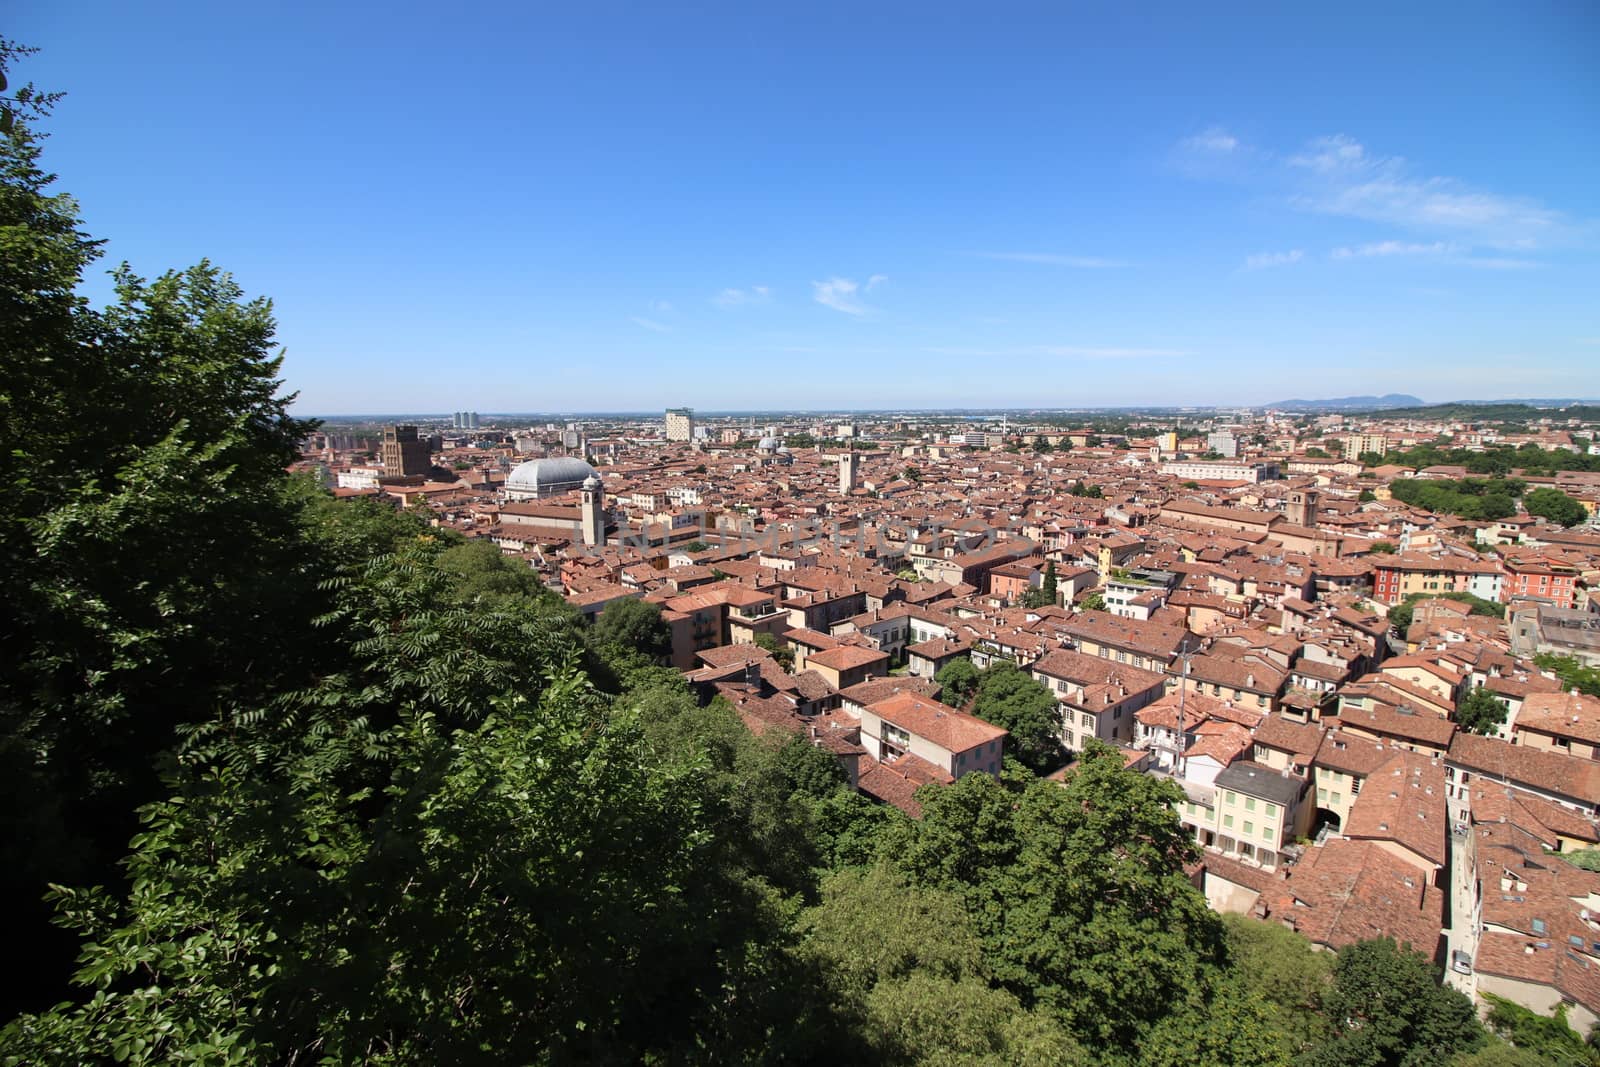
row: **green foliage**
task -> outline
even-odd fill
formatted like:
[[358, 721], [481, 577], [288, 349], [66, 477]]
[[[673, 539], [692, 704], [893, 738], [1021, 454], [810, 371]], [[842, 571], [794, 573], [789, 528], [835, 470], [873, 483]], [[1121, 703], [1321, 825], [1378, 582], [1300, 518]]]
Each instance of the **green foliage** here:
[[1429, 511], [1456, 515], [1466, 519], [1488, 521], [1510, 517], [1518, 513], [1514, 501], [1523, 491], [1527, 483], [1498, 476], [1489, 478], [1443, 479], [1397, 479], [1390, 483], [1389, 489], [1394, 499]]
[[670, 627], [663, 617], [659, 606], [636, 598], [627, 598], [610, 603], [603, 609], [595, 623], [594, 638], [601, 646], [633, 652], [652, 660], [665, 658], [671, 652], [672, 640]]
[[1264, 1001], [1274, 1029], [1282, 1034], [1290, 1051], [1299, 1054], [1314, 1046], [1325, 1028], [1317, 1006], [1331, 982], [1335, 959], [1331, 954], [1314, 950], [1307, 938], [1277, 923], [1262, 921], [1239, 915], [1223, 915], [1234, 976], [1244, 989]]
[[1451, 1061], [1452, 1067], [1547, 1067], [1548, 1061], [1535, 1053], [1519, 1048], [1496, 1036], [1491, 1035], [1486, 1044], [1475, 1052], [1457, 1057]]
[[1558, 1067], [1594, 1067], [1600, 1063], [1600, 1055], [1567, 1023], [1565, 1005], [1558, 1005], [1554, 1017], [1544, 1016], [1494, 994], [1483, 994], [1492, 1007], [1487, 1018], [1488, 1025], [1521, 1051], [1533, 1054], [1543, 1063]]
[[1562, 852], [1557, 855], [1579, 869], [1596, 872], [1600, 872], [1600, 849], [1588, 848], [1569, 852]]
[[1523, 498], [1523, 506], [1530, 515], [1539, 516], [1565, 527], [1570, 527], [1585, 522], [1589, 514], [1580, 502], [1560, 490], [1542, 487], [1529, 491]]
[[1394, 554], [1396, 551], [1396, 546], [1390, 542], [1381, 540], [1373, 542], [1370, 546], [1370, 552], [1374, 554]]
[[1061, 756], [1060, 733], [1061, 729], [1060, 704], [1050, 690], [1014, 664], [1000, 660], [983, 672], [977, 687], [972, 713], [981, 719], [1010, 731], [1005, 750], [1034, 771], [1045, 771], [1059, 763]]
[[710, 547], [706, 542], [699, 540], [694, 540], [683, 546], [683, 551], [693, 554], [706, 551]]
[[1600, 668], [1587, 666], [1575, 657], [1544, 653], [1534, 656], [1534, 663], [1543, 670], [1553, 673], [1567, 690], [1575, 689], [1590, 696], [1600, 697]]
[[1374, 491], [1370, 488], [1362, 488], [1358, 494], [1357, 499], [1359, 503], [1375, 502], [1376, 498]]
[[958, 898], [940, 891], [912, 886], [891, 868], [882, 866], [834, 875], [822, 885], [822, 904], [802, 914], [800, 957], [826, 973], [842, 1008], [859, 1010], [870, 1047], [859, 1059], [888, 1064], [1088, 1064], [1087, 1056], [1049, 1015], [1026, 1011], [1011, 993], [991, 987], [981, 944]]
[[1505, 722], [1508, 711], [1507, 705], [1482, 686], [1475, 686], [1458, 704], [1455, 717], [1461, 728], [1469, 732], [1486, 735], [1495, 734]]
[[1050, 559], [1046, 564], [1042, 580], [1042, 588], [1046, 596], [1047, 603], [1052, 605], [1057, 603], [1059, 595], [1058, 579], [1055, 561]]
[[[1429, 444], [1405, 451], [1391, 451], [1380, 458], [1382, 463], [1420, 468], [1445, 465], [1463, 466], [1472, 473], [1505, 475], [1516, 469], [1545, 471], [1552, 473], [1560, 471], [1600, 471], [1600, 457], [1558, 448], [1548, 450], [1532, 444], [1519, 446], [1491, 445], [1481, 451], [1443, 447], [1438, 444]], [[1593, 420], [1600, 416], [1600, 409], [1574, 407], [1564, 410], [1567, 416]], [[1491, 421], [1494, 417], [1493, 411], [1474, 408], [1465, 409], [1462, 416], [1477, 421]], [[1525, 409], [1530, 417], [1536, 417], [1537, 409]], [[1400, 418], [1399, 413], [1391, 412], [1386, 414]]]
[[1079, 603], [1079, 611], [1096, 611], [1103, 612], [1107, 609], [1102, 592], [1092, 592]]
[[1458, 1053], [1472, 1052], [1486, 1041], [1470, 1000], [1454, 989], [1440, 984], [1437, 970], [1423, 955], [1386, 938], [1361, 942], [1341, 950], [1335, 963], [1333, 984], [1323, 995], [1321, 1006], [1331, 1031], [1331, 1039], [1300, 1059], [1308, 1067], [1420, 1067], [1445, 1062]]
[[1182, 798], [1175, 785], [1125, 770], [1115, 749], [1092, 743], [1065, 787], [1052, 781], [967, 775], [949, 787], [919, 790], [923, 819], [903, 826], [886, 851], [913, 885], [955, 895], [971, 918], [996, 981], [1023, 1002], [1058, 1017], [1076, 1039], [1094, 1047], [1133, 1048], [1171, 1004], [1194, 997], [1209, 1000], [1225, 951], [1220, 923], [1182, 872], [1197, 851], [1168, 806]]
[[743, 1059], [807, 1022], [803, 981], [784, 952], [788, 914], [775, 890], [807, 892], [820, 859], [810, 828], [815, 806], [845, 793], [838, 761], [797, 737], [779, 746], [755, 739], [725, 705], [701, 710], [675, 672], [633, 674], [638, 687], [613, 703], [595, 690], [578, 667], [583, 647], [570, 632], [548, 626], [526, 597], [464, 604], [442, 559], [454, 550], [424, 537], [336, 585], [336, 608], [319, 625], [349, 650], [350, 670], [193, 734], [183, 760], [181, 794], [149, 809], [129, 863], [135, 892], [124, 905], [100, 891], [58, 890], [63, 919], [88, 940], [79, 979], [92, 996], [13, 1023], [4, 1042], [20, 1062], [58, 1062], [79, 1048], [127, 1049], [134, 1063], [235, 1056], [238, 1062], [280, 1061], [313, 1054], [338, 1062], [525, 1062], [542, 1059]]
[[1104, 495], [1102, 488], [1097, 485], [1086, 485], [1082, 479], [1078, 479], [1072, 486], [1069, 491], [1072, 496], [1090, 499], [1103, 499]]
[[784, 671], [792, 671], [794, 662], [794, 651], [788, 644], [766, 633], [755, 634], [753, 641], [756, 646], [770, 652], [773, 658]]
[[952, 660], [936, 673], [935, 680], [942, 688], [941, 699], [951, 706], [964, 707], [976, 691], [982, 674], [969, 658], [963, 657]]
[[[12, 920], [18, 954], [42, 957], [35, 973], [21, 978], [27, 999], [53, 995], [58, 973], [42, 895], [48, 883], [102, 878], [136, 826], [134, 808], [162, 794], [157, 771], [179, 728], [294, 676], [321, 658], [303, 623], [321, 608], [317, 585], [329, 571], [305, 551], [285, 472], [313, 424], [289, 416], [290, 397], [281, 395], [271, 309], [207, 263], [145, 281], [125, 266], [114, 271], [112, 304], [96, 311], [78, 292], [102, 244], [81, 230], [75, 203], [40, 165], [39, 123], [55, 98], [24, 85], [10, 96], [11, 129], [0, 134], [0, 384], [0, 576], [7, 602], [0, 616], [0, 770], [7, 862], [0, 874], [0, 899]], [[0, 40], [0, 73], [27, 51]]]

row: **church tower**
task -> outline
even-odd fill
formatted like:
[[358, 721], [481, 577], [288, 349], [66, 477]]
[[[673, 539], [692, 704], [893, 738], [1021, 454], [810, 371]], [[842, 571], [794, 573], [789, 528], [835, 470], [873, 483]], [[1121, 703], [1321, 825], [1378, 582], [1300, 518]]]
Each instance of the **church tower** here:
[[858, 457], [854, 450], [841, 454], [839, 461], [839, 479], [841, 495], [848, 496], [856, 486]]
[[1289, 523], [1302, 527], [1315, 528], [1317, 518], [1318, 494], [1316, 490], [1308, 489], [1306, 490], [1291, 490], [1288, 494], [1285, 510], [1285, 515]]
[[590, 475], [581, 485], [582, 538], [586, 546], [604, 546], [606, 537], [606, 524], [603, 487], [598, 476]]

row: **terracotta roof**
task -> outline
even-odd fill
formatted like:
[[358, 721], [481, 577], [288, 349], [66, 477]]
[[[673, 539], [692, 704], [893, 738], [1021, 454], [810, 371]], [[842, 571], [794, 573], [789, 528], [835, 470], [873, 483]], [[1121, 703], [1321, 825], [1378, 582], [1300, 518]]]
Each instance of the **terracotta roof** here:
[[1008, 736], [1008, 731], [950, 707], [910, 692], [902, 692], [873, 703], [867, 709], [885, 721], [953, 753], [963, 752]]
[[1600, 763], [1459, 731], [1452, 741], [1448, 753], [1449, 762], [1472, 772], [1594, 805], [1600, 805]]

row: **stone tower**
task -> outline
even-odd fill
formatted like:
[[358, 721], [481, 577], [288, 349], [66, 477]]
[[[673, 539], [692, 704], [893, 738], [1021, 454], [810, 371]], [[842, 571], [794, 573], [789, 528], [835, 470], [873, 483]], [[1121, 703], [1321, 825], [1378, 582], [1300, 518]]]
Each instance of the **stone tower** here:
[[841, 495], [848, 496], [856, 486], [858, 459], [857, 454], [852, 451], [841, 454], [839, 462], [839, 478]]
[[1317, 519], [1318, 491], [1310, 489], [1305, 490], [1291, 490], [1288, 495], [1285, 511], [1286, 518], [1291, 524], [1314, 529]]
[[603, 487], [599, 478], [591, 474], [581, 485], [582, 538], [585, 545], [595, 547], [605, 545], [606, 525]]

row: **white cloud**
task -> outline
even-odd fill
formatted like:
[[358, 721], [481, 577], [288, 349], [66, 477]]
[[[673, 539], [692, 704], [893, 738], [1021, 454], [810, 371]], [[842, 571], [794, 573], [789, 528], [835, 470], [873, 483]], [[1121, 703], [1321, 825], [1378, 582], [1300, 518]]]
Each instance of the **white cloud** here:
[[1562, 215], [1529, 199], [1497, 194], [1473, 188], [1454, 178], [1421, 174], [1402, 157], [1375, 156], [1353, 138], [1342, 134], [1314, 139], [1302, 153], [1289, 158], [1289, 166], [1303, 175], [1301, 187], [1291, 199], [1299, 207], [1322, 213], [1454, 235], [1472, 244], [1526, 250], [1541, 246], [1560, 233], [1564, 226]]
[[1519, 270], [1539, 267], [1538, 262], [1522, 258], [1472, 255], [1459, 245], [1451, 242], [1422, 243], [1388, 240], [1355, 247], [1337, 247], [1330, 254], [1331, 258], [1338, 260], [1362, 258], [1427, 257], [1449, 265], [1492, 270]]
[[629, 316], [630, 320], [641, 327], [654, 332], [661, 333], [667, 333], [672, 332], [672, 327], [650, 319], [638, 316]]
[[1436, 242], [1428, 244], [1388, 240], [1355, 247], [1341, 247], [1333, 249], [1331, 256], [1336, 259], [1343, 259], [1369, 257], [1421, 256], [1434, 256], [1443, 255], [1454, 251], [1454, 246], [1443, 242]]
[[1289, 165], [1309, 169], [1322, 173], [1359, 168], [1369, 162], [1364, 146], [1347, 136], [1343, 134], [1316, 138], [1309, 142], [1306, 151], [1289, 159]]
[[1107, 269], [1127, 266], [1126, 262], [1107, 258], [1050, 253], [1014, 252], [980, 252], [974, 254], [981, 258], [996, 260], [1070, 267], [1084, 269]]
[[722, 307], [734, 307], [751, 304], [764, 303], [770, 299], [770, 289], [765, 286], [752, 286], [748, 288], [726, 288], [722, 290], [712, 298], [712, 302]]
[[1188, 148], [1215, 153], [1231, 153], [1240, 146], [1239, 140], [1222, 128], [1214, 126], [1197, 135], [1185, 139], [1182, 144]]
[[1283, 252], [1276, 252], [1260, 253], [1248, 256], [1245, 261], [1243, 269], [1248, 270], [1256, 270], [1289, 265], [1300, 262], [1304, 257], [1303, 250], [1296, 249]]
[[888, 281], [887, 275], [877, 274], [873, 274], [868, 279], [863, 290], [869, 292], [875, 287], [880, 284]]
[[820, 304], [851, 315], [865, 315], [869, 309], [859, 301], [858, 295], [861, 291], [861, 286], [852, 279], [835, 277], [821, 282], [813, 282], [814, 298]]

